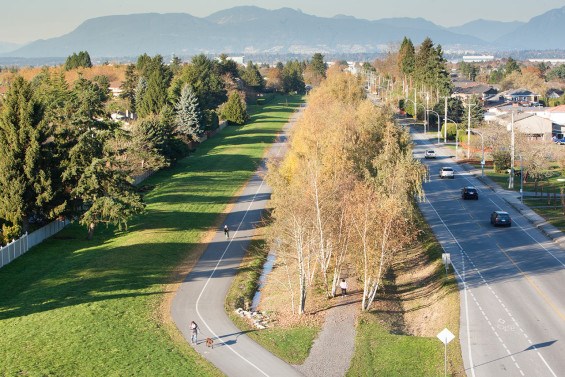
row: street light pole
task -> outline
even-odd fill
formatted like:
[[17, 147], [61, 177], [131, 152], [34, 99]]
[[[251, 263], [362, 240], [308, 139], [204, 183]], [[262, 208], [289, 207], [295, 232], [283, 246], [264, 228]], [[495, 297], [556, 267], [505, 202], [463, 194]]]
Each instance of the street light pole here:
[[523, 203], [523, 164], [522, 155], [520, 154], [520, 192], [520, 198], [522, 205]]
[[473, 133], [476, 133], [480, 135], [481, 137], [482, 158], [481, 165], [481, 176], [484, 177], [484, 170], [485, 160], [484, 151], [485, 153], [484, 146], [484, 137], [482, 133], [478, 131], [474, 130], [473, 129]]
[[513, 189], [514, 187], [514, 175], [515, 153], [515, 142], [514, 121], [514, 112], [512, 112], [511, 115], [511, 126], [510, 124], [511, 130], [511, 164], [510, 171], [509, 184], [508, 189]]
[[445, 100], [444, 119], [444, 143], [447, 143], [447, 130], [448, 104], [448, 98], [446, 95]]

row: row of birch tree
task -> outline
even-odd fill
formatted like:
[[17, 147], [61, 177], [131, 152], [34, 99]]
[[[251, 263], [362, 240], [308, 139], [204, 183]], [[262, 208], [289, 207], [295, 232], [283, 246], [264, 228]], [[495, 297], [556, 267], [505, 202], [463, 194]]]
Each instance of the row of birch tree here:
[[420, 194], [424, 171], [420, 163], [413, 159], [409, 135], [394, 123], [391, 110], [376, 106], [366, 99], [362, 84], [357, 77], [346, 73], [334, 73], [310, 94], [308, 105], [292, 132], [288, 152], [284, 158], [271, 162], [269, 168], [269, 182], [273, 189], [272, 201], [273, 211], [273, 246], [277, 254], [277, 267], [286, 269], [293, 312], [302, 314], [306, 312], [308, 297], [314, 290], [323, 291], [327, 299], [335, 296], [337, 286], [345, 271], [354, 270], [352, 278], [357, 279], [363, 291], [362, 310], [369, 310], [382, 283], [383, 277], [391, 260], [415, 239], [414, 198]]

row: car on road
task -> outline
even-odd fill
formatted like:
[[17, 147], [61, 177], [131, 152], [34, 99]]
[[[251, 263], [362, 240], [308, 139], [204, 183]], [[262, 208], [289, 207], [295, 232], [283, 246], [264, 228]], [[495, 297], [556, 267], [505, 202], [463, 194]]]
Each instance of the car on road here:
[[425, 158], [428, 159], [432, 158], [436, 158], [436, 154], [434, 150], [426, 150], [425, 153]]
[[471, 199], [478, 200], [479, 196], [478, 191], [474, 186], [466, 186], [461, 189], [461, 195], [462, 199], [466, 200], [467, 199]]
[[453, 179], [454, 177], [454, 171], [452, 168], [448, 167], [442, 167], [439, 172], [439, 175], [440, 179], [446, 178], [450, 178]]
[[491, 215], [490, 220], [491, 224], [495, 226], [506, 226], [510, 227], [512, 222], [510, 216], [507, 212], [503, 211], [493, 211]]

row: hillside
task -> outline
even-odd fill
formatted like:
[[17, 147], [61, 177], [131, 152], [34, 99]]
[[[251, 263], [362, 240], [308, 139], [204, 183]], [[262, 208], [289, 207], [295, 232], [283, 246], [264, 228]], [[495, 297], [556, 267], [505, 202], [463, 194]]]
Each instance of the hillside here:
[[257, 7], [237, 7], [215, 13], [205, 18], [200, 18], [185, 14], [160, 14], [152, 13], [101, 17], [88, 20], [71, 32], [60, 37], [36, 41], [4, 56], [30, 57], [65, 56], [81, 50], [88, 50], [93, 57], [109, 57], [136, 56], [143, 53], [169, 55], [173, 53], [179, 55], [190, 55], [198, 53], [258, 53], [269, 52], [273, 53], [350, 52], [374, 52], [400, 40], [406, 35], [418, 43], [428, 36], [445, 46], [481, 46], [485, 43], [478, 38], [456, 34], [425, 20], [404, 18], [373, 21], [363, 20], [352, 17], [339, 17], [327, 18], [310, 15], [288, 8], [268, 10]]
[[472, 21], [460, 26], [447, 28], [451, 31], [455, 33], [473, 36], [488, 42], [493, 42], [504, 35], [511, 33], [521, 26], [525, 24], [524, 22], [515, 21], [513, 22], [504, 22], [480, 19], [478, 20]]
[[515, 49], [525, 50], [528, 49], [565, 49], [565, 39], [562, 37], [565, 36], [565, 7], [552, 10], [533, 18], [527, 23], [519, 27], [515, 30], [497, 39], [495, 42], [499, 45]]

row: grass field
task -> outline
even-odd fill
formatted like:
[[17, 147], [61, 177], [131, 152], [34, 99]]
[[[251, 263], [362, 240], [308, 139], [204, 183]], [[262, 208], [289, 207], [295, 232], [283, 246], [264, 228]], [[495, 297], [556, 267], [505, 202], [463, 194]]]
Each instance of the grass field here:
[[557, 199], [557, 204], [555, 207], [552, 197], [552, 205], [548, 206], [547, 198], [525, 198], [523, 202], [545, 219], [550, 223], [559, 229], [560, 231], [565, 232], [565, 217], [560, 202], [558, 197]]
[[301, 101], [300, 96], [276, 98], [265, 106], [253, 106], [250, 123], [243, 127], [228, 127], [221, 134], [201, 145], [196, 153], [181, 161], [174, 168], [160, 171], [143, 183], [153, 189], [146, 194], [147, 213], [133, 221], [128, 233], [118, 233], [114, 229], [98, 228], [92, 241], [86, 241], [86, 229], [73, 224], [56, 236], [33, 249], [27, 254], [0, 270], [0, 376], [212, 376], [221, 374], [196, 354], [178, 335], [173, 325], [162, 319], [161, 307], [176, 267], [197, 254], [204, 233], [218, 224], [218, 220], [235, 193], [250, 178], [267, 147]]

